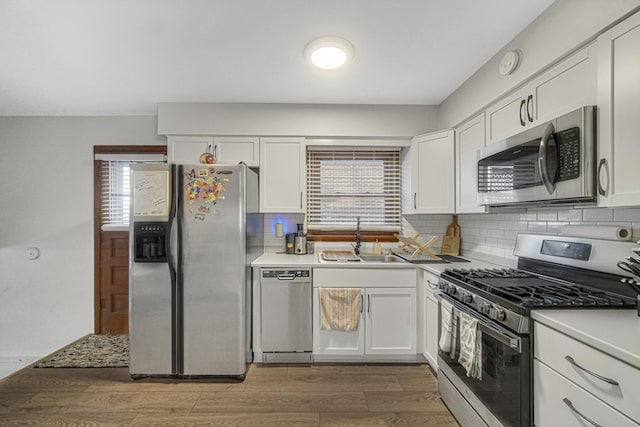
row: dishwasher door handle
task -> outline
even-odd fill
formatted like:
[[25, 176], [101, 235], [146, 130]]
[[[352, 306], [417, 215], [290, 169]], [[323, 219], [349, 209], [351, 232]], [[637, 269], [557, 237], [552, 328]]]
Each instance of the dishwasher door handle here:
[[276, 276], [278, 280], [293, 280], [297, 277], [293, 274], [280, 274]]

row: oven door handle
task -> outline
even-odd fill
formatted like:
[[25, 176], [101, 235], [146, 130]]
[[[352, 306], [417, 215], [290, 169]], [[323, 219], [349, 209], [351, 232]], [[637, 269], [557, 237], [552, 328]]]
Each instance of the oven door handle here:
[[521, 343], [521, 338], [514, 334], [504, 329], [492, 324], [487, 323], [484, 319], [480, 318], [477, 314], [454, 300], [439, 292], [438, 296], [452, 305], [455, 311], [464, 313], [472, 317], [478, 321], [477, 326], [480, 331], [490, 336], [505, 345], [506, 345], [520, 353], [522, 352]]
[[554, 127], [552, 123], [549, 123], [545, 129], [539, 145], [539, 155], [538, 159], [539, 169], [543, 183], [548, 193], [552, 195], [555, 190], [555, 176], [551, 177], [547, 165], [547, 152], [549, 148], [556, 149], [556, 143], [553, 135]]

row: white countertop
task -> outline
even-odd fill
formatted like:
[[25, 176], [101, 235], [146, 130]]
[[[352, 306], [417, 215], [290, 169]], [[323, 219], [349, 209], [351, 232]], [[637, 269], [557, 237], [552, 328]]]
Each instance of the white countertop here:
[[470, 262], [437, 263], [425, 264], [415, 264], [407, 262], [392, 262], [388, 263], [380, 262], [344, 262], [320, 261], [319, 257], [319, 253], [304, 255], [296, 255], [280, 253], [265, 253], [252, 262], [252, 267], [301, 267], [324, 268], [418, 268], [426, 270], [438, 275], [447, 268], [498, 268], [502, 267], [501, 265], [477, 259], [462, 256], [462, 258], [469, 260]]
[[533, 319], [615, 357], [635, 367], [640, 369], [640, 319], [637, 315], [637, 311], [632, 309], [608, 310], [571, 310], [559, 309], [557, 310], [535, 310], [531, 313]]

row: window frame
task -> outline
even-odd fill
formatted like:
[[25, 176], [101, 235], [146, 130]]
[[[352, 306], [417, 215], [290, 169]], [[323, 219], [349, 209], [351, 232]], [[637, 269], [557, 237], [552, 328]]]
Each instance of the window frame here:
[[[361, 229], [361, 240], [368, 242], [397, 242], [396, 234], [400, 233], [402, 220], [402, 168], [401, 147], [395, 146], [308, 146], [306, 155], [307, 199], [307, 214], [305, 218], [307, 225], [307, 236], [309, 240], [324, 241], [354, 241], [356, 225], [354, 217], [353, 223], [346, 224], [338, 222], [333, 228], [330, 224], [322, 224], [318, 222], [308, 222], [311, 217], [320, 215], [319, 208], [311, 214], [310, 205], [319, 206], [321, 197], [319, 189], [320, 181], [320, 162], [324, 160], [337, 161], [385, 160], [383, 175], [381, 184], [385, 190], [390, 188], [394, 191], [390, 194], [387, 190], [380, 193], [384, 203], [390, 205], [383, 216], [384, 219], [393, 219], [392, 223], [372, 225], [364, 225]], [[346, 193], [346, 197], [358, 197], [356, 192], [352, 194]], [[346, 212], [358, 208], [352, 205]], [[364, 199], [372, 196], [360, 196]], [[381, 155], [376, 158], [376, 152]], [[352, 159], [347, 158], [352, 155]]]

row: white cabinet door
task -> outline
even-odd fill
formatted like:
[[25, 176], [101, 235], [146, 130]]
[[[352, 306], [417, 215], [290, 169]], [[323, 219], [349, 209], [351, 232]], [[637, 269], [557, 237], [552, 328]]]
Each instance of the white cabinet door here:
[[448, 130], [417, 136], [412, 141], [411, 153], [412, 157], [411, 168], [412, 172], [413, 206], [412, 213], [453, 213], [455, 209], [455, 165], [454, 134], [453, 130]]
[[424, 274], [424, 302], [425, 306], [424, 327], [424, 334], [425, 340], [424, 347], [424, 355], [428, 362], [434, 370], [437, 370], [438, 342], [439, 323], [438, 314], [438, 303], [434, 294], [438, 288], [438, 276], [425, 271]]
[[213, 150], [213, 137], [205, 136], [168, 136], [167, 141], [167, 163], [194, 164], [198, 164], [200, 155], [207, 152], [212, 154]]
[[595, 426], [638, 427], [636, 423], [583, 389], [565, 378], [543, 363], [535, 359], [533, 366], [534, 395], [533, 399], [534, 421], [534, 426], [539, 427], [557, 426], [576, 427]]
[[548, 120], [586, 105], [592, 105], [596, 103], [597, 93], [597, 76], [596, 45], [592, 44], [575, 53], [557, 65], [533, 80], [530, 86], [529, 92], [535, 101], [530, 107], [533, 118], [532, 126]]
[[236, 164], [240, 162], [244, 162], [251, 167], [259, 167], [259, 137], [214, 137], [213, 142], [213, 153], [218, 163], [223, 163]]
[[[320, 288], [315, 288], [313, 302], [313, 351], [314, 355], [324, 355], [351, 356], [364, 355], [365, 329], [364, 304], [360, 317], [358, 330], [353, 332], [347, 331], [321, 330], [320, 317]], [[361, 289], [361, 293], [364, 302], [365, 289]]]
[[427, 328], [426, 337], [426, 352], [425, 357], [433, 369], [437, 371], [438, 365], [437, 359], [438, 357], [438, 331], [439, 327], [438, 316], [438, 301], [431, 295], [426, 295], [426, 301], [427, 306], [426, 317]]
[[471, 213], [486, 212], [486, 207], [477, 205], [477, 185], [478, 179], [477, 172], [478, 168], [477, 151], [485, 146], [485, 124], [484, 113], [482, 113], [469, 120], [455, 129], [455, 149], [456, 171], [456, 213]]
[[598, 180], [598, 206], [629, 206], [640, 205], [640, 78], [640, 12], [632, 16], [598, 38], [598, 101], [599, 111], [598, 142], [599, 159]]
[[597, 80], [596, 49], [594, 45], [590, 45], [573, 54], [567, 58], [486, 109], [486, 145], [491, 144], [518, 133], [528, 128], [583, 106], [596, 103], [596, 84]]
[[366, 293], [366, 307], [365, 314], [367, 320], [366, 325], [365, 354], [391, 354], [395, 355], [416, 354], [416, 292], [415, 288], [367, 288]]
[[520, 132], [528, 127], [528, 119], [526, 105], [528, 94], [528, 87], [517, 91], [496, 102], [485, 110], [486, 130], [486, 145], [494, 143]]
[[304, 213], [304, 196], [306, 192], [305, 138], [286, 137], [280, 138], [270, 137], [260, 139], [260, 172], [259, 176], [260, 212], [297, 213]]

